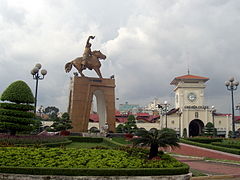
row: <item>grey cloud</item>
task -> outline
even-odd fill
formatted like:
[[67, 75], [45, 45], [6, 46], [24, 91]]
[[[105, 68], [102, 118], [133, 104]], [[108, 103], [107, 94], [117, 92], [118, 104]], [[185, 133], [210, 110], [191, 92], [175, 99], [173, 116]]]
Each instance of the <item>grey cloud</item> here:
[[[210, 77], [206, 91], [206, 104], [215, 105], [218, 110], [225, 112], [229, 110], [229, 105], [225, 102], [229, 95], [223, 83], [232, 75], [239, 79], [239, 55], [238, 51], [240, 39], [239, 32], [240, 3], [236, 1], [212, 0], [159, 0], [148, 1], [144, 0], [114, 1], [109, 0], [99, 1], [94, 0], [86, 1], [69, 1], [65, 0], [43, 1], [36, 1], [38, 8], [30, 1], [20, 0], [26, 4], [20, 5], [15, 1], [8, 1], [0, 0], [0, 25], [1, 29], [0, 44], [0, 77], [1, 83], [0, 92], [14, 80], [22, 79], [28, 82], [34, 91], [35, 84], [29, 72], [36, 62], [40, 62], [48, 71], [46, 78], [40, 82], [38, 103], [45, 106], [52, 105], [60, 107], [62, 111], [66, 111], [68, 94], [69, 78], [75, 70], [68, 74], [63, 71], [65, 63], [81, 55], [88, 35], [96, 35], [92, 49], [100, 49], [108, 58], [102, 62], [102, 71], [105, 78], [115, 73], [116, 81], [116, 97], [120, 98], [119, 103], [125, 102], [146, 104], [155, 97], [160, 97], [162, 101], [167, 100], [173, 102], [173, 87], [170, 83], [174, 77], [186, 74], [189, 66], [191, 74]], [[96, 76], [95, 72], [86, 70], [85, 74], [89, 76]], [[235, 91], [236, 102], [240, 100], [238, 91]], [[30, 3], [28, 8], [27, 3]]]

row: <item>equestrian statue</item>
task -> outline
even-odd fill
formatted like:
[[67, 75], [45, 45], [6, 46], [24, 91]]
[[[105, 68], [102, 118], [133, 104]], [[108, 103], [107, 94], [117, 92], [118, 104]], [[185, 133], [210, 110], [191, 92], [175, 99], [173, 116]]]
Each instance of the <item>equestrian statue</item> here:
[[84, 52], [82, 57], [78, 57], [75, 59], [69, 62], [65, 65], [65, 69], [66, 73], [70, 72], [73, 66], [76, 68], [82, 77], [85, 77], [85, 75], [81, 72], [86, 69], [93, 70], [96, 72], [100, 79], [101, 78], [102, 78], [101, 72], [100, 70], [101, 64], [99, 60], [100, 59], [104, 60], [106, 59], [106, 55], [102, 54], [101, 51], [91, 51], [91, 45], [93, 45], [89, 42], [90, 40], [95, 38], [95, 36], [89, 36], [87, 40]]

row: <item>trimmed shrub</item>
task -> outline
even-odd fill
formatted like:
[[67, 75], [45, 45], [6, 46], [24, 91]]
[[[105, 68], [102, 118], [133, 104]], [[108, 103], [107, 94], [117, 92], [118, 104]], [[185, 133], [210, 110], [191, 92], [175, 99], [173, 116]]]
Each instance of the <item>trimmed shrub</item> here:
[[128, 169], [130, 168], [114, 169], [109, 169], [103, 168], [105, 169], [93, 168], [89, 169], [67, 168], [29, 168], [23, 167], [25, 168], [19, 167], [0, 167], [0, 172], [3, 173], [25, 174], [38, 175], [55, 175], [76, 176], [148, 176], [169, 175], [174, 175], [187, 174], [189, 171], [189, 166], [185, 164], [184, 163], [181, 167], [169, 168], [136, 168]]
[[14, 102], [18, 104], [23, 103], [34, 103], [34, 97], [30, 88], [24, 81], [18, 80], [20, 81], [16, 81], [9, 85], [2, 94], [1, 99], [3, 101], [7, 101]]
[[[2, 102], [3, 101], [9, 101], [14, 103], [10, 104], [12, 103], [1, 103], [0, 106], [1, 106], [0, 113], [0, 129], [6, 131], [10, 131], [11, 136], [16, 134], [16, 132], [24, 132], [33, 130], [35, 121], [31, 119], [35, 117], [35, 114], [32, 112], [27, 112], [34, 109], [34, 107], [28, 104], [30, 103], [34, 103], [34, 98], [30, 88], [29, 87], [24, 81], [16, 81], [8, 86], [3, 93], [1, 97]], [[21, 104], [21, 103], [25, 103], [26, 104]], [[12, 104], [15, 103], [17, 104]]]
[[209, 122], [208, 122], [204, 128], [204, 136], [213, 136], [214, 134], [214, 127], [213, 123]]

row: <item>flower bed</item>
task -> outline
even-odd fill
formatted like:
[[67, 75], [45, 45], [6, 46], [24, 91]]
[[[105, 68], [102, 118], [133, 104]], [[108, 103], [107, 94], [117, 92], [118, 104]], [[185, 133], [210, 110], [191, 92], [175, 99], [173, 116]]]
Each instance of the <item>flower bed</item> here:
[[34, 146], [38, 146], [46, 144], [51, 144], [70, 142], [67, 138], [59, 136], [43, 136], [45, 135], [39, 136], [17, 136], [1, 135], [0, 138], [0, 146]]

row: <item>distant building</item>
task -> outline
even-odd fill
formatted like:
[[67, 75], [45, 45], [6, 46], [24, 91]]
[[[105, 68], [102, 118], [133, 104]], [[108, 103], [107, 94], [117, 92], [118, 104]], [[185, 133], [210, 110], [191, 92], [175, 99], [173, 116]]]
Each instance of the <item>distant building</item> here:
[[138, 104], [128, 104], [128, 102], [125, 102], [125, 104], [119, 104], [119, 111], [122, 113], [129, 113], [129, 112], [133, 113], [133, 111], [135, 115], [135, 111], [137, 113], [139, 111], [140, 107]]
[[158, 104], [160, 104], [160, 99], [157, 98], [153, 98], [155, 99], [147, 105], [144, 109], [144, 110], [153, 111], [158, 111]]

